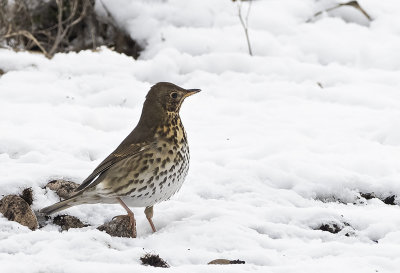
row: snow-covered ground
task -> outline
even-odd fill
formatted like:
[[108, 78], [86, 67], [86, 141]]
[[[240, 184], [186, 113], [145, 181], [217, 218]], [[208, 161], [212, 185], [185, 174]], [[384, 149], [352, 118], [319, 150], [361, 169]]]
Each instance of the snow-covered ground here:
[[[153, 1], [102, 0], [120, 24], [146, 47], [138, 61], [104, 48], [97, 52], [88, 51], [56, 55], [51, 61], [38, 54], [0, 49], [0, 68], [7, 72], [0, 79], [0, 195], [18, 193], [27, 186], [34, 189], [34, 210], [58, 201], [56, 195], [42, 188], [50, 179], [63, 177], [80, 182], [107, 156], [136, 125], [145, 96], [151, 85], [160, 81], [169, 81], [186, 88], [202, 88], [202, 92], [186, 100], [181, 111], [191, 148], [191, 168], [182, 190], [170, 200], [155, 207], [154, 222], [159, 231], [153, 235], [141, 208], [134, 209], [138, 220], [138, 239], [112, 237], [94, 228], [125, 211], [118, 205], [83, 205], [66, 210], [92, 226], [60, 233], [57, 226], [50, 225], [34, 232], [0, 215], [0, 272], [13, 272], [203, 272], [400, 272], [400, 206], [385, 204], [378, 199], [364, 200], [359, 193], [373, 193], [382, 198], [400, 194], [400, 3], [396, 0], [359, 0], [360, 5], [375, 19], [370, 23], [355, 9], [346, 7], [306, 23], [317, 11], [333, 5], [334, 1], [294, 0], [255, 0], [250, 10], [249, 29], [254, 56], [249, 56], [245, 36], [237, 15], [237, 4], [227, 0], [187, 0]], [[150, 268], [140, 265], [139, 257], [148, 252], [156, 253], [169, 262], [171, 269]], [[219, 258], [246, 260], [246, 265], [206, 266], [207, 262]], [[326, 223], [334, 223], [344, 228], [338, 235], [316, 229]], [[244, 16], [248, 6], [246, 1], [242, 7]]]

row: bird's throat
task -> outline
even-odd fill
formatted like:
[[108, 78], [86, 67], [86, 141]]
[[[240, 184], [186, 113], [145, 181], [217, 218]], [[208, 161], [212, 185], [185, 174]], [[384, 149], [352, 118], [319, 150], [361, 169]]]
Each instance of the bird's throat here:
[[137, 126], [140, 127], [142, 132], [146, 132], [148, 135], [152, 135], [156, 138], [161, 138], [166, 140], [170, 142], [178, 143], [186, 141], [186, 134], [182, 122], [180, 118], [179, 113], [175, 112], [167, 111], [158, 103], [150, 103], [145, 101], [142, 112], [141, 117]]

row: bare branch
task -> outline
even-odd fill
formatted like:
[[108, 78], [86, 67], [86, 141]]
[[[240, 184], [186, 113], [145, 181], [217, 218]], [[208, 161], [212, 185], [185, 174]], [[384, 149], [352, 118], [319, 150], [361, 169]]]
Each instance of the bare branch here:
[[314, 14], [312, 18], [311, 18], [306, 21], [307, 23], [312, 21], [312, 19], [320, 15], [324, 12], [328, 12], [339, 8], [343, 6], [350, 6], [358, 10], [370, 21], [372, 21], [372, 19], [370, 15], [359, 5], [358, 1], [348, 1], [350, 2], [342, 3], [338, 4], [334, 6], [318, 12]]
[[135, 58], [137, 58], [141, 49], [140, 45], [121, 29], [102, 2], [99, 2], [103, 5], [106, 12], [106, 16], [102, 18], [94, 10], [96, 2], [93, 0], [0, 0], [0, 46], [37, 51], [43, 52], [46, 57], [51, 58], [57, 52], [79, 51], [90, 48], [95, 49], [97, 45], [101, 45], [114, 46], [116, 51], [126, 54]]
[[340, 4], [340, 6], [344, 6], [346, 5], [351, 6], [357, 9], [370, 21], [372, 21], [372, 19], [370, 15], [359, 5], [358, 1], [351, 1], [349, 2]]
[[58, 46], [62, 39], [61, 36], [63, 32], [62, 18], [63, 12], [63, 0], [56, 0], [57, 5], [58, 9], [58, 17], [57, 15], [58, 20], [57, 29], [57, 33], [55, 41], [53, 44], [52, 48], [50, 49], [49, 54], [52, 56], [55, 52]]
[[49, 56], [48, 53], [38, 40], [29, 32], [25, 30], [23, 30], [16, 32], [7, 34], [3, 37], [6, 38], [10, 38], [16, 36], [21, 36], [21, 35], [33, 41], [45, 55], [46, 56], [48, 57]]
[[238, 10], [238, 16], [245, 33], [246, 38], [248, 47], [249, 55], [252, 56], [253, 56], [251, 45], [249, 37], [248, 24], [248, 20], [250, 12], [251, 5], [252, 1], [250, 0], [249, 2], [249, 6], [247, 11], [246, 18], [245, 17], [246, 23], [243, 19], [242, 14], [242, 1], [238, 1], [238, 6], [237, 4]]
[[[60, 43], [64, 38], [68, 32], [69, 29], [73, 26], [79, 23], [86, 15], [87, 9], [89, 2], [89, 0], [84, 0], [83, 2], [83, 6], [82, 11], [79, 17], [65, 27], [65, 29], [60, 33], [58, 32], [54, 43], [53, 46], [49, 52], [49, 56], [53, 56], [57, 49]], [[61, 7], [62, 9], [62, 0], [57, 0], [57, 4], [59, 5], [59, 9], [58, 30], [62, 29], [62, 10], [60, 13], [60, 5]]]

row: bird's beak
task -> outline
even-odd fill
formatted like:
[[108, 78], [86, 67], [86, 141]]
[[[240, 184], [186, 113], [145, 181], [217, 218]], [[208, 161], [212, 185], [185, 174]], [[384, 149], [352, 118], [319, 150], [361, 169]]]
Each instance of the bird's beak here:
[[191, 96], [192, 95], [201, 91], [201, 89], [186, 89], [187, 93], [186, 92], [185, 97]]

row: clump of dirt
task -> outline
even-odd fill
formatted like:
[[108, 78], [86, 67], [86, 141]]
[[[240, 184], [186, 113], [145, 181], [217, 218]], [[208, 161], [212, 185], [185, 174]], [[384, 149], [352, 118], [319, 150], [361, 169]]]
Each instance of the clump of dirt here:
[[106, 223], [102, 225], [97, 228], [101, 231], [105, 231], [108, 234], [114, 237], [120, 237], [133, 238], [132, 226], [128, 215], [121, 215], [115, 217], [109, 222]]
[[38, 225], [37, 219], [34, 213], [27, 202], [19, 196], [15, 195], [8, 195], [0, 200], [0, 211], [8, 220], [17, 222], [33, 230], [37, 229]]
[[344, 228], [335, 223], [329, 223], [327, 224], [323, 224], [316, 229], [320, 230], [325, 231], [335, 234], [339, 233], [339, 232]]
[[140, 258], [141, 261], [143, 265], [147, 265], [155, 267], [169, 268], [169, 267], [168, 263], [161, 258], [160, 259], [159, 255], [151, 254], [148, 253], [146, 254]]
[[20, 197], [26, 201], [29, 206], [31, 206], [33, 202], [33, 193], [32, 188], [27, 188], [23, 190], [20, 196]]
[[341, 234], [346, 236], [347, 237], [356, 236], [356, 234], [355, 230], [350, 224], [345, 221], [328, 221], [317, 226], [314, 230], [319, 230], [335, 234], [341, 233]]
[[376, 198], [380, 200], [386, 204], [391, 205], [396, 205], [396, 195], [382, 196], [376, 195], [376, 194], [372, 192], [370, 193], [366, 193], [360, 192], [360, 196], [365, 199], [368, 200], [372, 200], [370, 199]]
[[66, 215], [58, 215], [53, 219], [53, 223], [60, 226], [63, 231], [65, 230], [69, 230], [71, 228], [80, 228], [88, 226], [89, 225], [84, 224], [80, 219], [74, 216]]
[[120, 53], [137, 58], [142, 50], [142, 47], [134, 40], [130, 36], [126, 31], [119, 27], [115, 19], [104, 4], [100, 1], [90, 0], [37, 0], [33, 1], [19, 0], [12, 1], [0, 1], [0, 46], [9, 47], [18, 50], [26, 50], [42, 52], [45, 56], [49, 58], [53, 57], [55, 53], [62, 52], [79, 51], [89, 49], [95, 50], [101, 46], [106, 46]]
[[382, 200], [385, 204], [392, 205], [396, 205], [395, 201], [396, 197], [396, 195], [393, 195], [389, 196], [385, 198]]
[[377, 197], [375, 195], [374, 193], [362, 193], [361, 191], [360, 195], [361, 197], [367, 199], [365, 200], [370, 200]]
[[245, 264], [245, 261], [240, 260], [236, 259], [238, 260], [232, 260], [231, 259], [230, 264]]
[[235, 260], [221, 259], [216, 259], [211, 261], [207, 264], [212, 265], [221, 265], [238, 264], [245, 264], [245, 261], [239, 260], [240, 259]]
[[46, 187], [53, 191], [55, 191], [58, 196], [63, 199], [65, 199], [69, 198], [69, 197], [79, 185], [79, 184], [76, 183], [71, 181], [60, 179], [56, 180], [53, 180], [48, 183], [47, 183]]

